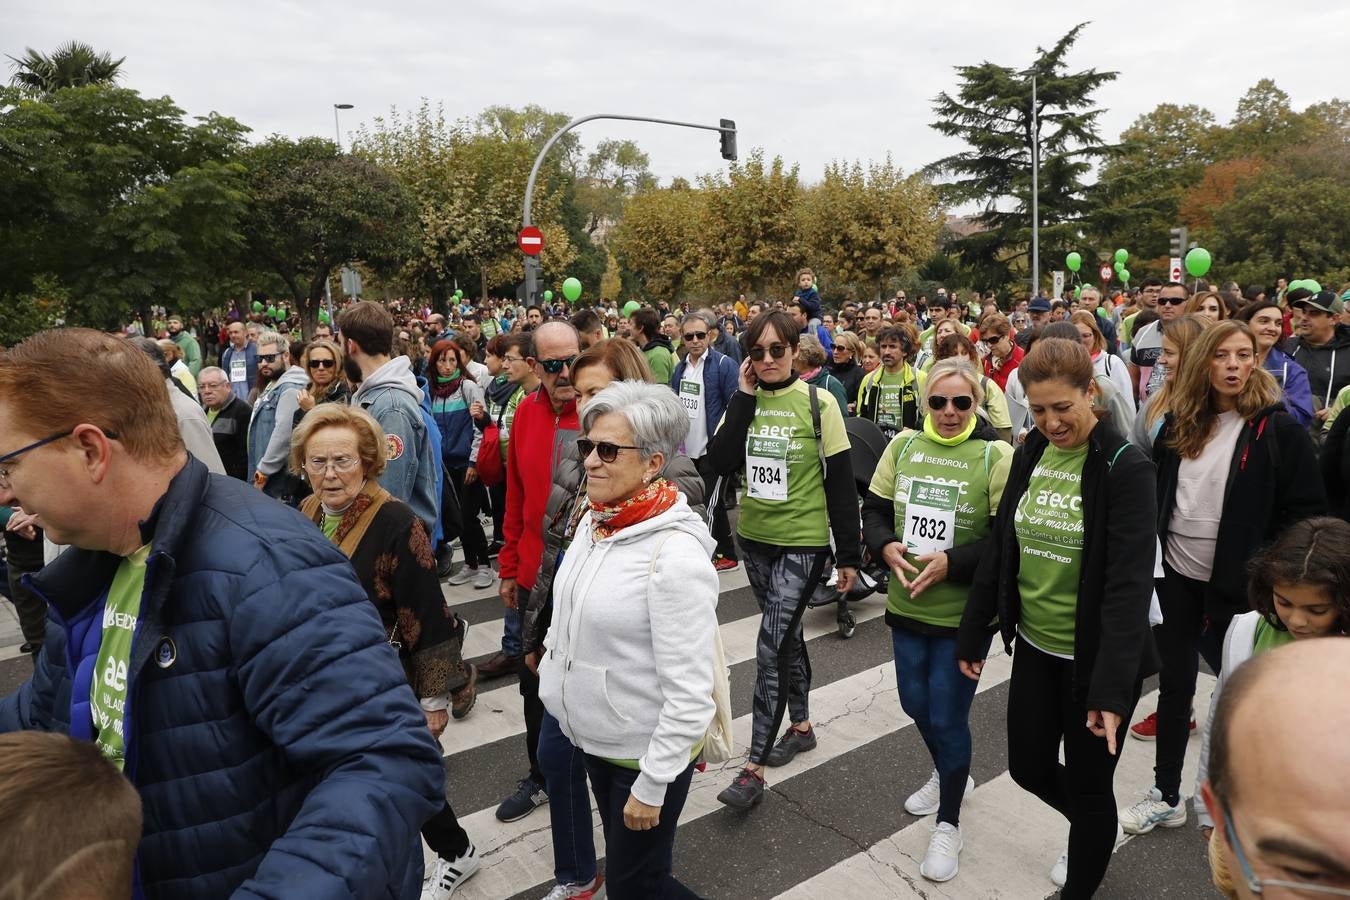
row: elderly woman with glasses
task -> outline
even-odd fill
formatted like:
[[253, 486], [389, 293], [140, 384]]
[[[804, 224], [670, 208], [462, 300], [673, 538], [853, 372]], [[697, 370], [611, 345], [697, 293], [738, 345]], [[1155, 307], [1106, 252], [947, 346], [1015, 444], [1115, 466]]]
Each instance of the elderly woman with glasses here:
[[[440, 588], [430, 535], [412, 508], [383, 489], [377, 481], [386, 464], [385, 432], [373, 417], [359, 407], [330, 403], [314, 408], [292, 434], [290, 468], [307, 479], [314, 491], [299, 507], [349, 559], [378, 614], [391, 646], [396, 650], [412, 688], [420, 702], [433, 736], [439, 739], [451, 715], [458, 720], [467, 715], [475, 703], [475, 673], [461, 658], [467, 623], [449, 610]], [[448, 803], [422, 827], [423, 836], [439, 858], [428, 870], [424, 891], [434, 886], [445, 896], [479, 868], [476, 851]]]
[[[936, 766], [927, 782], [905, 800], [905, 810], [916, 816], [938, 814], [920, 874], [929, 881], [944, 882], [956, 876], [963, 842], [958, 818], [964, 795], [974, 787], [969, 775], [972, 752], [969, 712], [977, 683], [963, 677], [956, 661], [956, 636], [977, 564], [988, 549], [1013, 450], [977, 413], [988, 381], [968, 359], [958, 356], [936, 362], [921, 392], [927, 414], [920, 429], [903, 431], [891, 440], [875, 471], [863, 507], [863, 528], [868, 547], [891, 569], [886, 617], [892, 633], [897, 683], [902, 708], [915, 722]], [[985, 653], [992, 636], [983, 636]]]
[[676, 395], [666, 386], [629, 381], [612, 383], [585, 403], [577, 447], [585, 467], [587, 500], [554, 582], [554, 613], [539, 666], [540, 698], [569, 741], [581, 750], [601, 818], [606, 846], [608, 895], [615, 899], [696, 896], [671, 876], [673, 843], [695, 764], [714, 713], [713, 691], [718, 580], [710, 558], [715, 543], [678, 488], [661, 474], [688, 431], [688, 417]]

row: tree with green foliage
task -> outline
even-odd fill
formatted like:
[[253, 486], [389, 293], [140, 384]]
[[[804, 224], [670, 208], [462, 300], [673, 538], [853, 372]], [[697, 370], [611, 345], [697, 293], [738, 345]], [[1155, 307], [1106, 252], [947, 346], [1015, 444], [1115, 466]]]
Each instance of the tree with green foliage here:
[[609, 242], [615, 256], [635, 278], [639, 293], [647, 297], [659, 297], [676, 304], [682, 297], [687, 279], [699, 265], [702, 242], [700, 235], [706, 198], [703, 192], [692, 188], [686, 183], [668, 188], [648, 190], [639, 193], [626, 202], [622, 223], [615, 230]]
[[741, 161], [730, 164], [728, 172], [700, 177], [705, 199], [698, 225], [701, 274], [732, 289], [748, 285], [755, 298], [764, 299], [770, 286], [787, 292], [796, 269], [804, 262], [799, 239], [797, 207], [802, 195], [797, 164], [789, 166], [778, 156], [766, 164], [762, 148], [755, 148]]
[[656, 187], [656, 179], [649, 171], [650, 158], [631, 140], [609, 140], [601, 141], [587, 159], [585, 167], [577, 179], [576, 201], [587, 213], [586, 232], [592, 239], [603, 224], [616, 224], [623, 218], [625, 201], [639, 192]]
[[800, 234], [807, 258], [815, 269], [830, 273], [833, 281], [859, 285], [877, 300], [882, 300], [888, 277], [912, 268], [932, 255], [942, 220], [932, 185], [918, 175], [907, 176], [887, 157], [883, 163], [845, 165], [836, 161], [827, 166], [821, 182], [805, 191], [800, 208]]
[[393, 269], [412, 251], [417, 210], [413, 198], [400, 181], [382, 167], [361, 156], [341, 153], [333, 142], [313, 137], [295, 141], [275, 136], [246, 150], [240, 157], [247, 170], [246, 184], [251, 201], [251, 210], [243, 225], [248, 251], [258, 265], [274, 272], [285, 284], [302, 319], [303, 334], [312, 336], [328, 280], [334, 270], [348, 261], [361, 261], [381, 272]]
[[47, 96], [62, 88], [113, 84], [120, 76], [120, 68], [126, 58], [113, 59], [109, 53], [99, 53], [89, 45], [71, 40], [60, 46], [50, 54], [43, 54], [29, 47], [22, 57], [9, 57], [15, 70], [10, 83], [36, 96]]
[[[1035, 273], [1034, 284], [1055, 262], [1055, 258], [1075, 245], [1089, 206], [1084, 181], [1094, 162], [1108, 150], [1099, 135], [1098, 120], [1104, 110], [1094, 107], [1093, 93], [1119, 74], [1091, 69], [1068, 73], [1065, 59], [1087, 23], [1081, 23], [1047, 49], [1038, 48], [1037, 57], [1026, 70], [987, 62], [955, 67], [961, 83], [954, 95], [942, 91], [934, 101], [935, 130], [964, 142], [968, 148], [932, 163], [927, 170], [935, 176], [952, 175], [955, 179], [939, 187], [943, 204], [981, 203], [985, 210], [977, 217], [984, 230], [954, 242], [963, 262], [981, 275], [984, 284], [995, 286], [1010, 283], [1014, 270], [1025, 274], [1029, 268], [1033, 121], [1040, 123], [1039, 211], [1042, 272]], [[1032, 77], [1036, 77], [1036, 110], [1032, 110]]]
[[61, 88], [39, 97], [15, 87], [0, 87], [0, 246], [5, 247], [5, 265], [0, 267], [0, 305], [15, 303], [22, 297], [66, 297], [62, 313], [69, 324], [112, 329], [138, 315], [147, 326], [152, 305], [189, 313], [217, 304], [221, 286], [236, 274], [239, 227], [247, 206], [242, 167], [234, 161], [247, 130], [236, 121], [212, 114], [189, 122], [169, 98], [148, 99], [131, 90], [110, 86]]

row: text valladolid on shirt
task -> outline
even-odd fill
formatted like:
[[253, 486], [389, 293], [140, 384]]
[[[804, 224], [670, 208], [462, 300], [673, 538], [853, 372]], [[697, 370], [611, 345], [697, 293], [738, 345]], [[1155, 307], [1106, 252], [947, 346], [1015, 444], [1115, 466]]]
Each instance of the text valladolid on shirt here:
[[1020, 553], [1018, 584], [1021, 600], [1020, 630], [1037, 648], [1062, 656], [1072, 656], [1074, 652], [1075, 620], [1084, 538], [1081, 479], [1088, 446], [1084, 444], [1066, 451], [1049, 444], [1033, 471], [1026, 490], [1016, 506], [1014, 526]]
[[121, 770], [125, 763], [124, 721], [130, 653], [140, 609], [146, 573], [146, 562], [150, 549], [149, 543], [122, 560], [110, 585], [104, 611], [100, 646], [95, 661], [94, 676], [91, 680], [90, 707], [96, 747]]
[[[809, 386], [799, 380], [777, 391], [758, 389], [755, 415], [747, 432], [746, 455], [747, 490], [742, 500], [738, 533], [749, 540], [786, 547], [824, 547], [829, 545], [829, 522], [826, 507], [823, 473], [812, 424]], [[826, 458], [850, 448], [836, 400], [826, 390], [816, 390], [821, 419], [823, 451]]]

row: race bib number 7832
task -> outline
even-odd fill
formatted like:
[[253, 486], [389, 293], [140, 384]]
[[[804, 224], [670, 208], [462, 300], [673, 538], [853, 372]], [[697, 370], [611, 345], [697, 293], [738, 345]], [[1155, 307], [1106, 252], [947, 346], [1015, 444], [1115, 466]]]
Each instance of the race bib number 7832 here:
[[917, 479], [911, 482], [909, 496], [905, 510], [905, 523], [903, 541], [911, 554], [920, 555], [949, 550], [954, 546], [955, 512], [959, 501], [960, 487], [933, 481]]

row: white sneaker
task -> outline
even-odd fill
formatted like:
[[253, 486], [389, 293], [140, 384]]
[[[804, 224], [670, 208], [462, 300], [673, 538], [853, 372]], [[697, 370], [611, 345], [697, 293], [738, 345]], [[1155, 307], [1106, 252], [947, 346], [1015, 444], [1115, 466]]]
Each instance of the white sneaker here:
[[933, 831], [927, 851], [920, 867], [920, 874], [927, 880], [940, 883], [951, 880], [958, 873], [958, 856], [963, 847], [963, 840], [959, 827], [944, 822], [937, 824]]
[[1120, 811], [1118, 818], [1121, 826], [1125, 832], [1136, 835], [1147, 834], [1156, 827], [1174, 828], [1184, 825], [1188, 819], [1184, 798], [1180, 798], [1176, 806], [1169, 805], [1163, 801], [1160, 791], [1155, 787], [1133, 805]]
[[[1066, 847], [1057, 860], [1050, 872], [1050, 878], [1055, 887], [1063, 888], [1067, 880], [1068, 848]], [[1124, 841], [1124, 831], [1118, 823], [1115, 846], [1112, 852], [1118, 849]]]
[[468, 850], [461, 856], [453, 860], [438, 857], [423, 883], [421, 900], [450, 900], [456, 889], [478, 871], [481, 863], [471, 842]]
[[476, 589], [485, 589], [490, 587], [495, 583], [496, 575], [490, 564], [478, 569], [473, 581], [473, 587]]
[[[916, 816], [926, 816], [938, 812], [940, 804], [940, 780], [937, 771], [933, 770], [927, 783], [907, 798], [904, 805], [907, 812]], [[968, 797], [974, 789], [973, 778], [968, 777], [964, 796]]]
[[458, 571], [449, 577], [445, 582], [450, 585], [456, 586], [465, 584], [478, 575], [480, 570], [476, 568], [471, 568], [467, 566], [462, 566]]

